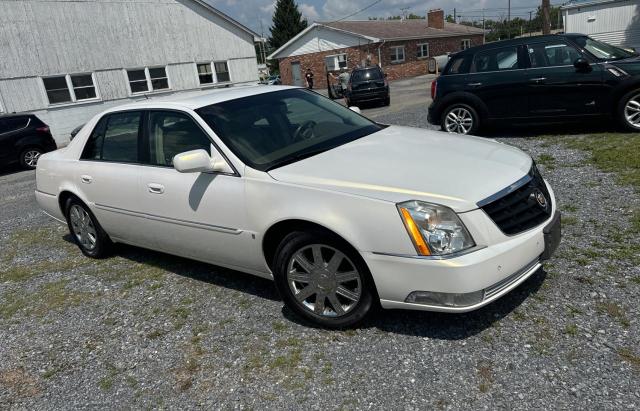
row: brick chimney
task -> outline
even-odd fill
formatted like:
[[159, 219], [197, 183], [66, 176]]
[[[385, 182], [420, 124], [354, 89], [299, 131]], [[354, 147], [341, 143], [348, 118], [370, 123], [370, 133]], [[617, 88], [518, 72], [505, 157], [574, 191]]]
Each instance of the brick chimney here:
[[428, 27], [438, 29], [444, 29], [444, 11], [441, 9], [435, 9], [433, 10], [429, 10], [427, 14], [427, 19]]

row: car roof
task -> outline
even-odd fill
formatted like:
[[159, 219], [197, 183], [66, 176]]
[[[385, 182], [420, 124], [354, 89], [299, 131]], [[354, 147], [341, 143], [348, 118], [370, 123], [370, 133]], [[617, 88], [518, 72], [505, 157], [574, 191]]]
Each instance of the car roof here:
[[20, 117], [31, 116], [29, 117], [34, 117], [36, 116], [30, 113], [3, 113], [5, 114], [0, 114], [0, 119], [11, 118]]
[[289, 89], [295, 89], [301, 87], [285, 86], [251, 85], [253, 86], [239, 86], [224, 88], [214, 89], [204, 92], [200, 91], [168, 96], [144, 98], [135, 102], [115, 107], [107, 111], [115, 111], [139, 109], [162, 108], [185, 108], [193, 110], [210, 105], [255, 95], [284, 90]]
[[483, 50], [507, 46], [529, 44], [527, 43], [549, 40], [555, 40], [563, 38], [572, 38], [585, 36], [584, 34], [572, 33], [569, 34], [563, 33], [561, 34], [554, 34], [523, 37], [518, 38], [487, 43], [483, 45], [473, 47], [457, 53], [454, 55], [461, 56], [474, 53]]

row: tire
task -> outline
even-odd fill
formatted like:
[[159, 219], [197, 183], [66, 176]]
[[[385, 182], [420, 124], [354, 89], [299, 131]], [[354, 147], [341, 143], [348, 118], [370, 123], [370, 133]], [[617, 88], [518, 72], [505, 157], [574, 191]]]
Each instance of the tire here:
[[625, 130], [635, 132], [640, 132], [640, 89], [629, 92], [624, 96], [623, 96], [619, 102], [617, 107], [616, 116], [619, 123]]
[[383, 101], [383, 105], [386, 106], [390, 106], [391, 101], [390, 97], [386, 97]]
[[[293, 232], [283, 239], [276, 252], [274, 262], [274, 277], [277, 288], [286, 306], [298, 316], [324, 328], [341, 329], [354, 326], [361, 322], [372, 309], [376, 294], [372, 278], [366, 265], [359, 254], [343, 240], [327, 232], [319, 231], [310, 232]], [[322, 262], [318, 265], [315, 260], [318, 256]], [[319, 302], [318, 296], [322, 296], [322, 303]], [[342, 277], [336, 279], [336, 274]]]
[[[468, 135], [472, 135], [477, 133], [480, 127], [480, 120], [476, 110], [470, 105], [462, 103], [456, 103], [447, 107], [444, 111], [441, 118], [441, 129], [447, 132]], [[456, 122], [454, 118], [449, 118], [450, 114], [453, 114], [457, 118], [462, 118], [462, 123]]]
[[19, 160], [21, 165], [24, 169], [32, 170], [36, 168], [39, 157], [45, 152], [40, 147], [30, 147], [25, 149], [21, 152]]
[[113, 243], [107, 234], [102, 228], [93, 214], [88, 207], [77, 198], [73, 197], [66, 201], [65, 214], [70, 234], [76, 244], [85, 256], [96, 259], [101, 259], [107, 257], [111, 254], [113, 247]]

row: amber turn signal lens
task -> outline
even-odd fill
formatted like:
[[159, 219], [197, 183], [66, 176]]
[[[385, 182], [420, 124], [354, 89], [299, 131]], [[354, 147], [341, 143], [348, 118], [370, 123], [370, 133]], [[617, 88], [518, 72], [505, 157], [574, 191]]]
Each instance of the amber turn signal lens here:
[[400, 208], [401, 214], [404, 221], [406, 227], [419, 254], [423, 256], [429, 256], [431, 255], [430, 251], [421, 234], [418, 227], [412, 217], [409, 211], [403, 208]]

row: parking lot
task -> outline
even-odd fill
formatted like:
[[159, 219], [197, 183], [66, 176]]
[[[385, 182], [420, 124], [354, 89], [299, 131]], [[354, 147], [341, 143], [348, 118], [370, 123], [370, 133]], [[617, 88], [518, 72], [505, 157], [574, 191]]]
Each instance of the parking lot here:
[[[615, 133], [613, 127], [602, 125], [565, 128], [515, 129], [490, 133], [486, 136], [519, 147], [533, 156], [554, 189], [563, 214], [563, 241], [555, 257], [518, 289], [479, 311], [460, 315], [399, 311], [378, 311], [357, 329], [337, 332], [308, 327], [285, 309], [272, 283], [249, 275], [123, 245], [111, 259], [95, 261], [84, 258], [69, 238], [67, 229], [40, 213], [34, 198], [35, 173], [10, 169], [0, 171], [0, 260], [0, 408], [176, 408], [202, 406], [208, 408], [313, 409], [470, 409], [493, 408], [627, 409], [640, 407], [640, 308], [636, 299], [640, 290], [640, 182], [638, 171], [640, 135]], [[427, 77], [392, 84], [392, 102], [389, 108], [364, 108], [363, 114], [384, 123], [430, 128], [426, 121], [429, 86]]]

